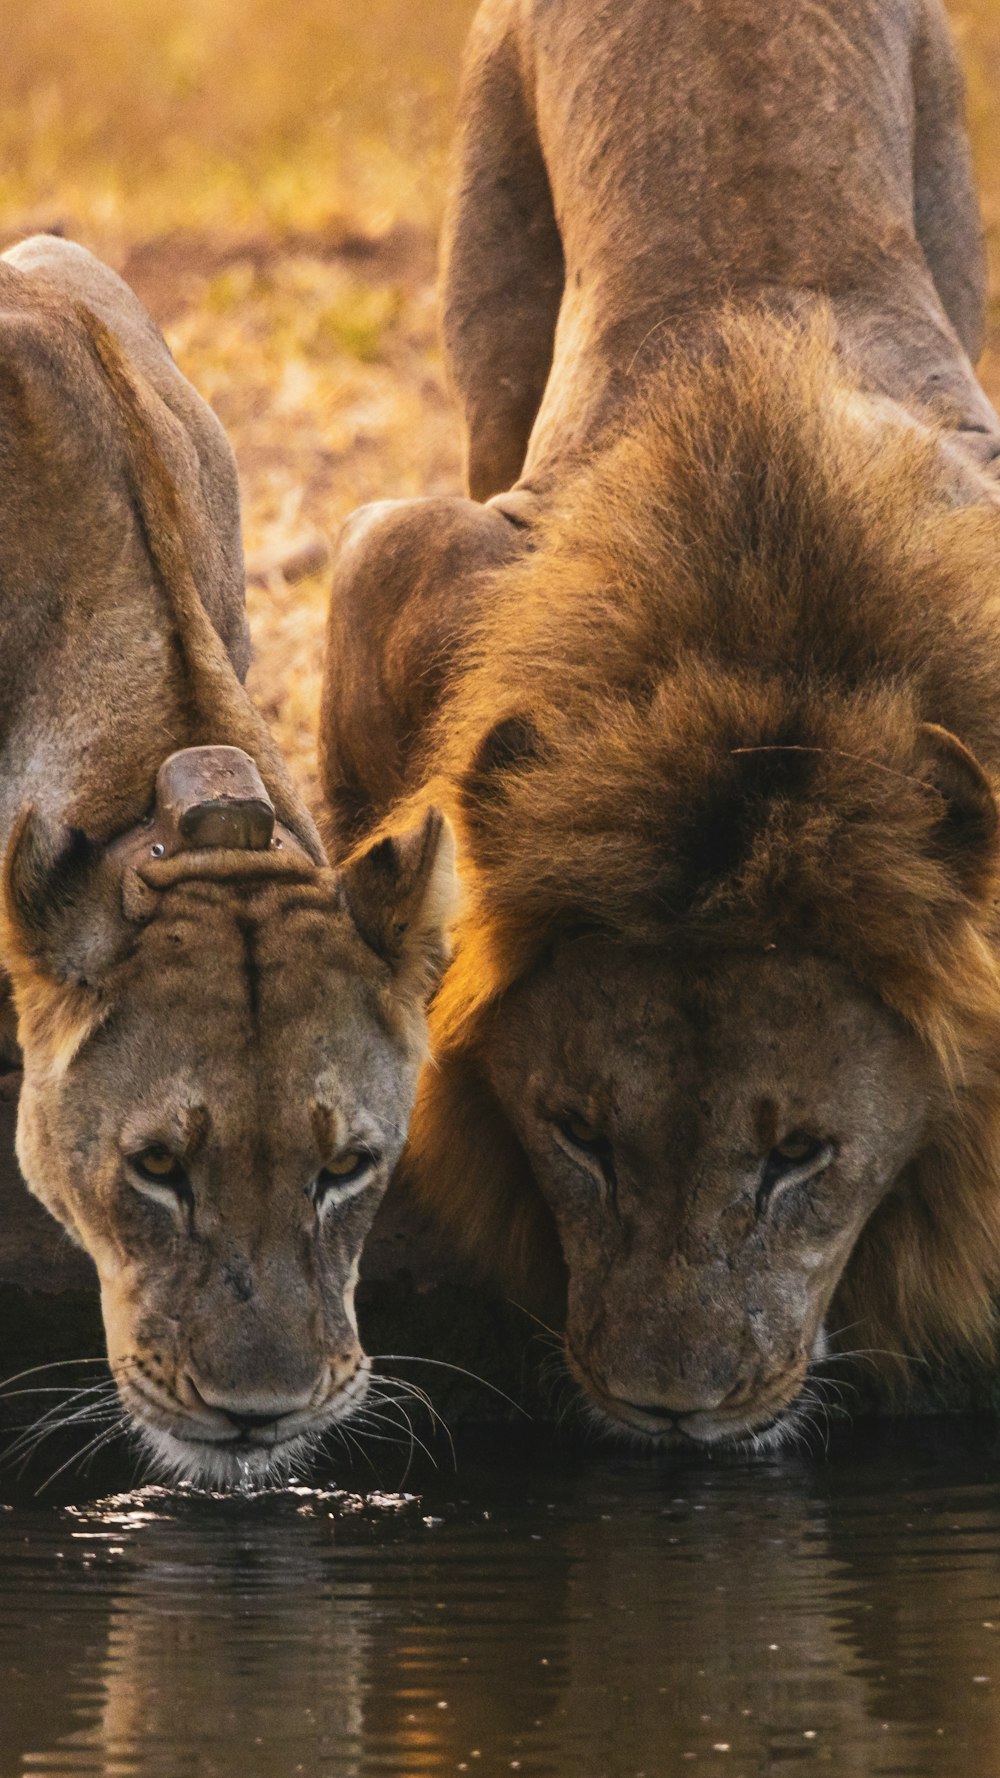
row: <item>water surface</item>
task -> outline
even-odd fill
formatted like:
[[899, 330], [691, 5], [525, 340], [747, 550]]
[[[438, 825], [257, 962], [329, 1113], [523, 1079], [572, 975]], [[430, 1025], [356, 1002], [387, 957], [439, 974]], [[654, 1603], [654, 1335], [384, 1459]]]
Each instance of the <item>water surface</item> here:
[[306, 1778], [409, 1778], [461, 1772], [555, 1778], [672, 1778], [689, 1770], [730, 1778], [810, 1774], [1000, 1778], [1000, 1505], [995, 1438], [941, 1423], [862, 1435], [827, 1458], [779, 1457], [747, 1464], [578, 1453], [462, 1455], [457, 1468], [393, 1493], [395, 1464], [378, 1462], [384, 1494], [355, 1470], [345, 1490], [305, 1487], [281, 1495], [223, 1500], [153, 1489], [53, 1506], [27, 1495], [0, 1509], [0, 1773], [1, 1777]]

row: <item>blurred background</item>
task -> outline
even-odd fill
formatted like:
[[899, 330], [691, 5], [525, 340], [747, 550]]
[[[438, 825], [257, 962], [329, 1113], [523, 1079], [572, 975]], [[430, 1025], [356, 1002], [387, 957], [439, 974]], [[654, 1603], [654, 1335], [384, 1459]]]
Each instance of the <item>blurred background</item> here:
[[[181, 367], [213, 405], [233, 441], [241, 473], [256, 659], [251, 684], [305, 791], [315, 798], [315, 732], [327, 583], [325, 551], [343, 516], [363, 500], [458, 489], [458, 429], [446, 394], [436, 333], [435, 254], [460, 50], [476, 0], [22, 0], [5, 8], [0, 85], [0, 246], [36, 229], [57, 229], [89, 246], [127, 278], [160, 324]], [[949, 6], [967, 72], [969, 113], [991, 253], [991, 339], [981, 370], [990, 395], [1000, 401], [1000, 0], [956, 0]]]

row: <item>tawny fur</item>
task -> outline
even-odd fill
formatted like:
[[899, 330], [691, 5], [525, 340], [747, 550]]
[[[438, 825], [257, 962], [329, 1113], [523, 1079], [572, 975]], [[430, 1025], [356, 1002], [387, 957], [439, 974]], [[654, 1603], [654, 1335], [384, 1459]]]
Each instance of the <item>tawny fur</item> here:
[[[469, 499], [390, 502], [354, 516], [337, 549], [320, 745], [332, 843], [342, 852], [430, 797], [451, 811], [467, 890], [455, 957], [433, 1011], [438, 1064], [425, 1072], [406, 1161], [406, 1181], [473, 1259], [518, 1299], [558, 1316], [574, 1212], [542, 1193], [543, 1152], [522, 1120], [541, 1046], [522, 1010], [533, 983], [548, 983], [558, 1049], [567, 934], [630, 955], [724, 973], [727, 957], [828, 960], [903, 1029], [931, 1083], [919, 1152], [874, 1211], [844, 1271], [831, 1326], [852, 1324], [851, 1343], [900, 1354], [991, 1346], [1000, 1273], [1000, 983], [996, 789], [1000, 776], [999, 423], [972, 370], [983, 332], [982, 241], [962, 114], [962, 82], [939, 0], [713, 1], [483, 0], [469, 41], [443, 256], [444, 342], [465, 426]], [[623, 1375], [619, 1396], [674, 1403], [679, 1369], [740, 1336], [737, 1308], [725, 1335], [707, 1269], [698, 1323], [664, 1334], [672, 1277], [671, 1217], [696, 1217], [697, 1154], [649, 1169], [590, 1271], [591, 1330], [633, 1312], [634, 1374], [656, 1384], [646, 1397]], [[629, 1306], [601, 1296], [619, 1247], [654, 1247], [663, 1267]], [[622, 1010], [611, 985], [592, 967], [594, 1017]], [[746, 1246], [719, 1237], [715, 1260], [754, 1272]], [[509, 1066], [512, 1029], [525, 1046], [520, 1073]]]
[[[626, 941], [694, 949], [802, 944], [842, 961], [916, 1029], [936, 1061], [941, 1091], [925, 1154], [870, 1224], [848, 1267], [833, 1322], [861, 1322], [866, 1344], [903, 1354], [991, 1344], [1000, 1271], [1000, 946], [995, 849], [970, 847], [968, 874], [956, 870], [941, 793], [914, 766], [914, 727], [928, 719], [958, 734], [996, 781], [1000, 774], [1000, 716], [995, 687], [1000, 647], [1000, 508], [956, 504], [936, 436], [905, 421], [873, 428], [838, 371], [825, 334], [734, 317], [711, 361], [673, 365], [641, 418], [569, 483], [535, 534], [535, 549], [481, 588], [480, 613], [428, 748], [418, 804], [429, 795], [452, 810], [466, 871], [466, 899], [453, 961], [431, 1017], [438, 1066], [425, 1075], [411, 1136], [411, 1166], [421, 1194], [464, 1247], [522, 1299], [557, 1294], [559, 1258], [536, 1188], [474, 1065], [497, 1001], [566, 929], [605, 931]], [[533, 735], [529, 757], [502, 772], [493, 795], [470, 794], [469, 765], [483, 736], [504, 714], [523, 719]]]
[[[39, 236], [0, 256], [0, 976], [0, 1058], [22, 1065], [16, 1148], [25, 1182], [96, 1262], [109, 1359], [124, 1404], [163, 1457], [192, 1477], [238, 1480], [249, 1463], [259, 1474], [358, 1401], [368, 1382], [352, 1304], [359, 1256], [387, 1176], [401, 1147], [427, 1039], [423, 1002], [443, 963], [452, 865], [450, 833], [436, 813], [340, 873], [329, 868], [315, 827], [243, 682], [248, 656], [235, 462], [218, 422], [181, 375], [137, 299], [109, 270], [73, 244]], [[211, 743], [250, 754], [281, 824], [271, 845], [199, 844], [162, 788], [161, 769], [175, 752]], [[355, 1143], [361, 1185], [348, 1206], [327, 1204], [326, 1158]], [[241, 1441], [231, 1409], [266, 1399], [274, 1426]], [[174, 1156], [176, 1189], [158, 1192], [141, 1159], [151, 1149]]]

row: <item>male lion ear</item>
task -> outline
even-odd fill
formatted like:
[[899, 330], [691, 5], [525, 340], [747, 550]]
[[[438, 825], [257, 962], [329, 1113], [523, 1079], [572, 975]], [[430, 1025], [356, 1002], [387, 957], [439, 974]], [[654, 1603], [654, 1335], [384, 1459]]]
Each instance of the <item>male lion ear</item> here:
[[402, 834], [381, 839], [349, 862], [341, 871], [341, 882], [351, 916], [363, 940], [392, 967], [401, 991], [424, 998], [434, 988], [449, 956], [448, 927], [456, 907], [458, 891], [454, 839], [450, 825], [439, 811], [431, 808], [418, 826]]
[[123, 918], [120, 885], [102, 850], [77, 829], [53, 825], [29, 807], [21, 813], [8, 846], [3, 875], [4, 935], [14, 969], [19, 961], [53, 981], [85, 987], [95, 984], [127, 943], [128, 929]]
[[935, 848], [939, 850], [967, 894], [978, 897], [991, 891], [1000, 848], [1000, 815], [992, 786], [975, 756], [953, 733], [935, 724], [921, 723], [917, 731], [917, 769], [920, 776], [942, 799], [943, 811], [934, 833]]
[[483, 737], [460, 781], [459, 796], [463, 813], [474, 838], [484, 838], [494, 817], [500, 814], [508, 775], [527, 766], [540, 757], [542, 750], [541, 738], [530, 717], [523, 713], [513, 713], [501, 719]]

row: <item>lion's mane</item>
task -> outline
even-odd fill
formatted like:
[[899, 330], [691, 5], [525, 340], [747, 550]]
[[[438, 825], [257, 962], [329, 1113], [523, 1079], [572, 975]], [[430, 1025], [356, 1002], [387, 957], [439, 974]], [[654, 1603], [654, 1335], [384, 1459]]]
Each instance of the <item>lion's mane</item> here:
[[939, 1085], [923, 1151], [870, 1222], [849, 1264], [838, 1300], [838, 1320], [856, 1326], [851, 1342], [903, 1354], [990, 1347], [1000, 1269], [1000, 932], [996, 916], [997, 856], [986, 815], [956, 818], [944, 795], [913, 763], [917, 723], [942, 724], [965, 742], [994, 784], [1000, 781], [1000, 508], [975, 490], [947, 443], [900, 412], [880, 414], [843, 380], [824, 328], [732, 319], [712, 353], [668, 367], [634, 423], [569, 482], [521, 562], [498, 573], [443, 712], [427, 774], [431, 795], [449, 802], [460, 831], [468, 892], [454, 959], [432, 1015], [438, 1066], [427, 1073], [411, 1136], [409, 1175], [423, 1201], [512, 1293], [541, 1302], [557, 1290], [559, 1257], [546, 1210], [478, 1066], [496, 1004], [562, 933], [592, 931], [702, 959], [715, 948], [800, 947], [839, 959], [907, 1021], [927, 1047]]

